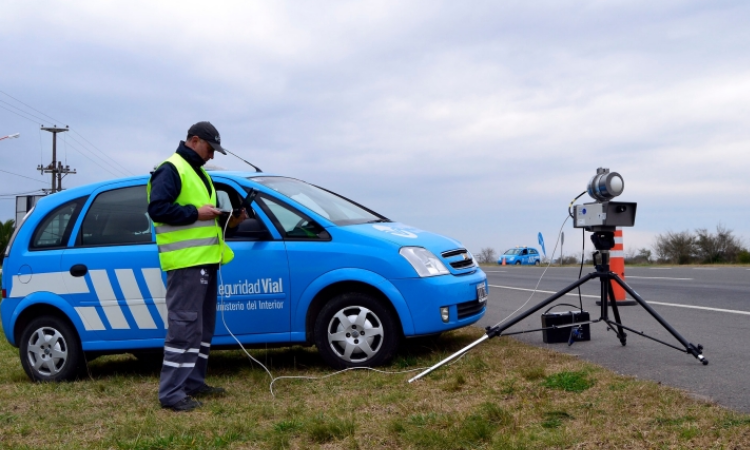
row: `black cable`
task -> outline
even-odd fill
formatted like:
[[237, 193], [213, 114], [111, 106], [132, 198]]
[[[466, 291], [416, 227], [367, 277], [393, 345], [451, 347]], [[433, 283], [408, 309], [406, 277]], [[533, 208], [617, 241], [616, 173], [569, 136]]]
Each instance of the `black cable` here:
[[585, 194], [588, 191], [584, 191], [573, 199], [570, 203], [568, 207], [568, 213], [570, 217], [574, 219], [574, 217], [572, 213], [571, 208], [576, 200]]

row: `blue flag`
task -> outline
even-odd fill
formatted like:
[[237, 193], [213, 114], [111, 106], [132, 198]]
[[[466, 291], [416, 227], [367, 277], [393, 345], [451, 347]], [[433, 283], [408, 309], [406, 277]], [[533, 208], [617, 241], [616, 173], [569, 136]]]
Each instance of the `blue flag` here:
[[538, 240], [539, 244], [541, 247], [545, 257], [546, 257], [546, 252], [544, 244], [544, 240], [541, 232], [539, 232], [538, 235]]

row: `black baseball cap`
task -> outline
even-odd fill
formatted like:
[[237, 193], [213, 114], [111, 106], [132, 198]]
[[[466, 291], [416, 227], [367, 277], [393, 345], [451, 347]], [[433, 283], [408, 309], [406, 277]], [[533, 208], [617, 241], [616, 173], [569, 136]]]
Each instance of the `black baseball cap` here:
[[195, 136], [208, 142], [214, 150], [226, 155], [227, 153], [225, 149], [221, 145], [221, 139], [218, 131], [209, 121], [201, 121], [192, 125], [188, 131], [187, 138]]

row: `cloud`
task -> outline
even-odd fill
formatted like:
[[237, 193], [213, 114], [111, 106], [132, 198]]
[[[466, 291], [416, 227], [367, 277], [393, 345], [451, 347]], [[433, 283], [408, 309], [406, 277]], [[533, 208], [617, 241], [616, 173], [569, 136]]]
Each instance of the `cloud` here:
[[[401, 221], [459, 238], [473, 251], [486, 246], [509, 247], [534, 243], [537, 230], [556, 235], [571, 199], [581, 192], [599, 165], [621, 172], [626, 180], [625, 200], [639, 201], [638, 246], [650, 246], [648, 235], [685, 226], [714, 228], [718, 217], [732, 218], [726, 225], [743, 236], [750, 236], [747, 190], [748, 102], [750, 98], [750, 61], [745, 56], [750, 34], [745, 25], [750, 7], [741, 2], [475, 2], [471, 7], [453, 2], [214, 2], [124, 2], [10, 3], [0, 18], [0, 43], [7, 51], [0, 89], [69, 125], [109, 157], [102, 160], [69, 139], [66, 157], [79, 174], [68, 176], [63, 185], [72, 186], [113, 177], [112, 172], [145, 173], [171, 153], [191, 123], [208, 119], [217, 125], [228, 148], [270, 172], [295, 176], [328, 187]], [[34, 123], [0, 109], [1, 125], [24, 135], [14, 143], [0, 142], [0, 163], [14, 173], [37, 178], [33, 167], [50, 159], [51, 139]], [[44, 185], [3, 173], [0, 193]], [[245, 166], [230, 156], [215, 161], [228, 169]], [[12, 217], [12, 202], [0, 200], [0, 217]], [[707, 204], [716, 214], [700, 212]]]

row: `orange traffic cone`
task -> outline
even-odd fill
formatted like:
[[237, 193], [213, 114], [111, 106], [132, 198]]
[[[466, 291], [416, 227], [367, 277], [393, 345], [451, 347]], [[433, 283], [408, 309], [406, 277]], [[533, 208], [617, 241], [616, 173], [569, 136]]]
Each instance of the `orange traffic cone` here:
[[506, 259], [504, 256], [502, 259], [502, 264], [500, 265], [505, 266], [506, 264]]

